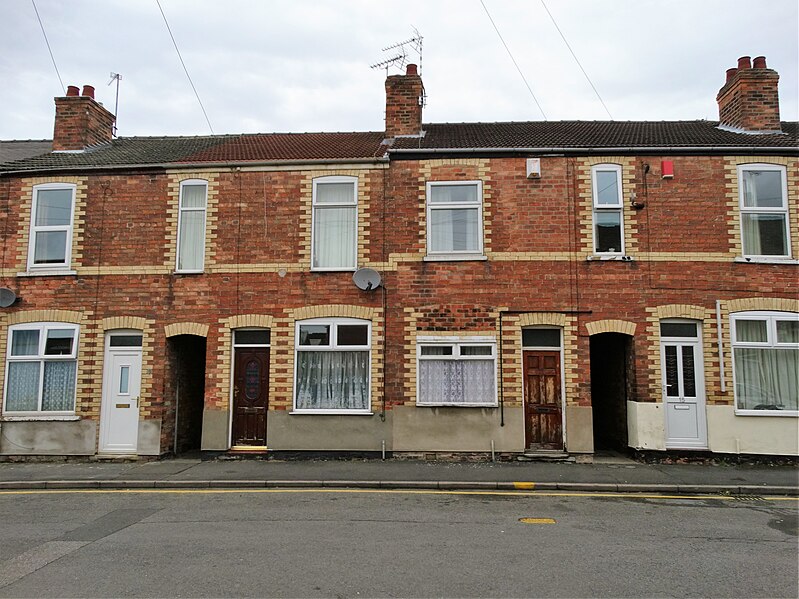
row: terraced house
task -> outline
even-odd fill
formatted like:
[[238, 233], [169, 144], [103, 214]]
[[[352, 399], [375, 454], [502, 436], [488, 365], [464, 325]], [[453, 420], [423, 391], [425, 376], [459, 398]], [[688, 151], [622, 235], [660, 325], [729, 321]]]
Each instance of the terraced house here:
[[797, 456], [799, 339], [799, 244], [797, 124], [779, 120], [778, 75], [763, 59], [743, 57], [718, 93], [720, 121], [422, 123], [423, 86], [415, 66], [386, 80], [386, 130], [373, 132], [225, 135], [202, 137], [112, 137], [114, 117], [94, 99], [91, 86], [56, 99], [54, 138], [50, 142], [3, 142], [0, 181], [2, 246], [0, 455], [158, 456], [198, 449], [207, 452], [383, 452], [401, 454], [552, 452], [589, 455], [604, 447]]

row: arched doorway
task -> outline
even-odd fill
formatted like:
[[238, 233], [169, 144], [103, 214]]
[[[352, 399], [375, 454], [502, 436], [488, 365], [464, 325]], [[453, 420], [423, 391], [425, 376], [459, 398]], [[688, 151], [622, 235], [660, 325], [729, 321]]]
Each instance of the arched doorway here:
[[592, 402], [594, 451], [610, 450], [625, 451], [628, 446], [627, 401], [632, 395], [633, 383], [633, 373], [632, 336], [614, 332], [606, 332], [590, 336], [591, 398]]

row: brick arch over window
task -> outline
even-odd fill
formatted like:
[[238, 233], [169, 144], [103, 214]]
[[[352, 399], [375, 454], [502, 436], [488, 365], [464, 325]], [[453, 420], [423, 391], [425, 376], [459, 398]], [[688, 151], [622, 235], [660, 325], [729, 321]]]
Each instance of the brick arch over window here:
[[741, 298], [743, 299], [729, 300], [727, 303], [727, 309], [729, 313], [745, 311], [770, 311], [799, 312], [799, 301], [793, 299], [777, 298]]
[[274, 325], [274, 319], [271, 315], [251, 314], [247, 314], [245, 315], [241, 315], [233, 316], [223, 321], [223, 324], [230, 329], [245, 328], [266, 328], [271, 329]]
[[559, 313], [526, 313], [520, 315], [518, 323], [520, 327], [539, 325], [544, 325], [562, 327], [566, 327], [566, 315]]
[[61, 322], [75, 324], [82, 324], [83, 320], [83, 313], [75, 311], [61, 310], [34, 310], [30, 311], [15, 312], [9, 315], [6, 323], [9, 325], [30, 323], [37, 322]]
[[337, 317], [346, 318], [355, 318], [369, 320], [375, 318], [376, 314], [375, 309], [361, 306], [347, 305], [320, 305], [300, 308], [293, 311], [293, 317], [297, 320], [303, 320], [313, 318]]
[[620, 320], [601, 320], [588, 323], [585, 325], [589, 335], [594, 335], [608, 332], [625, 334], [632, 336], [634, 335], [637, 327], [636, 323]]
[[706, 311], [704, 307], [695, 305], [677, 304], [670, 304], [655, 307], [655, 315], [657, 319], [678, 318], [682, 318], [698, 320], [704, 320], [706, 315]]
[[104, 318], [101, 323], [101, 328], [105, 331], [119, 329], [144, 330], [147, 326], [147, 320], [141, 317], [121, 316]]
[[191, 322], [185, 322], [183, 323], [175, 323], [165, 326], [165, 335], [167, 338], [179, 335], [194, 335], [203, 337], [207, 337], [209, 327], [207, 324], [203, 324]]

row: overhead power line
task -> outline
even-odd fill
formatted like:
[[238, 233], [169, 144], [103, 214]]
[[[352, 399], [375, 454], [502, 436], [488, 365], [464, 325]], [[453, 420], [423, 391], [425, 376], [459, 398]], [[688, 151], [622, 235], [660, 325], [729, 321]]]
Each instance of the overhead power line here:
[[525, 76], [517, 63], [511, 51], [505, 41], [487, 8], [483, 0], [479, 0], [490, 21], [501, 41], [513, 63], [524, 82], [528, 90], [545, 121], [547, 120], [546, 114], [544, 112]]
[[61, 77], [45, 30], [42, 20], [40, 16], [34, 0], [31, 0], [32, 4], [44, 37], [52, 62], [61, 86], [62, 92], [66, 94], [66, 88]]
[[543, 0], [541, 0], [541, 3], [570, 52], [577, 63], [580, 69], [592, 88], [610, 119], [610, 120], [614, 120], [610, 112], [598, 91], [580, 62], [572, 48]]
[[188, 71], [168, 22], [167, 18], [162, 8], [159, 0], [155, 0], [161, 13], [167, 29], [171, 38], [181, 64], [197, 99], [204, 116], [212, 135], [215, 134], [205, 109], [195, 86]]

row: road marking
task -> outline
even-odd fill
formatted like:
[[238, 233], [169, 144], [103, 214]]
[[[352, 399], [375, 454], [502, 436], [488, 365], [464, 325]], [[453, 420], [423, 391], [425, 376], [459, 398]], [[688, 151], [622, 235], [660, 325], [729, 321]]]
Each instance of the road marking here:
[[[375, 494], [442, 495], [505, 496], [526, 497], [570, 497], [593, 498], [667, 499], [736, 501], [736, 495], [678, 495], [607, 492], [508, 491], [428, 490], [324, 488], [305, 488], [297, 489], [287, 488], [251, 489], [157, 489], [62, 489], [12, 490], [0, 491], [0, 496], [32, 495], [81, 494], [250, 494], [256, 493], [277, 494], [303, 493], [332, 494]], [[799, 502], [799, 497], [774, 496], [764, 497], [764, 501], [786, 501]]]
[[550, 518], [519, 518], [519, 522], [527, 524], [555, 524], [557, 520]]
[[536, 487], [534, 482], [514, 482], [513, 484], [515, 489], [524, 490], [532, 490]]

